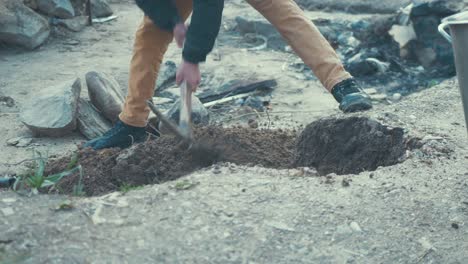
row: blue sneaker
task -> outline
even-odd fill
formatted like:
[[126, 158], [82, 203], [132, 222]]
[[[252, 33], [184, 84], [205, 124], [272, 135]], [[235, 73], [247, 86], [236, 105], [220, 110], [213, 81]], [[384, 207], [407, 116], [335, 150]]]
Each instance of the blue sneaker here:
[[332, 88], [332, 94], [338, 103], [340, 103], [339, 109], [346, 113], [362, 111], [368, 110], [372, 108], [372, 104], [371, 99], [362, 89], [359, 85], [354, 78], [350, 78], [339, 83]]
[[102, 136], [92, 140], [84, 144], [84, 147], [90, 147], [95, 150], [118, 147], [121, 148], [126, 148], [130, 146], [135, 143], [140, 142], [144, 140], [146, 136], [146, 132], [145, 128], [141, 127], [136, 127], [128, 125], [119, 120], [114, 126], [113, 128], [108, 131]]

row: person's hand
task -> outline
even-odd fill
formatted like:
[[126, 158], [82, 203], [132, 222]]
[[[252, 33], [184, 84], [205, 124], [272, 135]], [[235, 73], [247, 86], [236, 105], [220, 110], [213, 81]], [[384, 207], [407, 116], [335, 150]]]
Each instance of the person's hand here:
[[192, 89], [193, 92], [195, 92], [200, 83], [201, 79], [201, 73], [200, 75], [199, 65], [188, 62], [184, 60], [181, 65], [180, 65], [176, 75], [176, 81], [177, 85], [180, 85], [183, 81], [187, 81], [187, 86]]
[[184, 43], [187, 30], [187, 26], [183, 23], [177, 23], [173, 30], [173, 34], [176, 42], [179, 48], [182, 48]]

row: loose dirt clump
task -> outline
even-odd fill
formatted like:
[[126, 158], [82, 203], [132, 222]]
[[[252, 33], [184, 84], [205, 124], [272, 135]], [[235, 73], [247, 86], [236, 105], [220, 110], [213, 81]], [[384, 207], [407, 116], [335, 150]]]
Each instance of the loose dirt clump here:
[[[194, 138], [205, 147], [188, 150], [180, 147], [177, 139], [171, 136], [163, 136], [157, 139], [134, 145], [130, 148], [125, 150], [115, 149], [96, 151], [89, 149], [84, 149], [79, 152], [79, 163], [83, 168], [83, 175], [82, 182], [86, 195], [98, 195], [117, 190], [122, 186], [135, 186], [147, 184], [160, 183], [178, 178], [198, 169], [209, 166], [217, 162], [230, 162], [242, 165], [258, 165], [271, 168], [289, 168], [292, 164], [293, 150], [296, 136], [293, 132], [278, 130], [257, 130], [245, 128], [225, 128], [214, 126], [195, 129]], [[57, 189], [64, 193], [73, 193], [73, 188], [79, 181], [79, 175], [72, 175], [65, 178], [58, 184]], [[48, 166], [51, 173], [64, 170], [70, 162], [70, 156], [52, 161]]]
[[388, 166], [396, 164], [400, 162], [406, 150], [406, 142], [403, 129], [387, 127], [374, 120], [364, 117], [351, 117], [340, 119], [325, 119], [317, 121], [308, 125], [297, 140], [295, 153], [294, 166], [300, 166], [315, 167], [320, 174], [324, 175], [329, 173], [344, 174], [356, 174], [366, 170], [371, 171], [375, 170], [380, 166]]

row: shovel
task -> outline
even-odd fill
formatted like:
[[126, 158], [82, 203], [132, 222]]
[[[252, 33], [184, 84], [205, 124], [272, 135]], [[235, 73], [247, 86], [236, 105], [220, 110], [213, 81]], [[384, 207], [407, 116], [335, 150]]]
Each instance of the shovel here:
[[147, 100], [147, 104], [151, 110], [169, 130], [173, 133], [186, 145], [190, 148], [193, 144], [192, 132], [191, 123], [191, 96], [192, 92], [188, 88], [185, 80], [180, 87], [180, 92], [181, 96], [180, 103], [180, 111], [179, 126], [176, 125], [157, 109], [151, 100]]

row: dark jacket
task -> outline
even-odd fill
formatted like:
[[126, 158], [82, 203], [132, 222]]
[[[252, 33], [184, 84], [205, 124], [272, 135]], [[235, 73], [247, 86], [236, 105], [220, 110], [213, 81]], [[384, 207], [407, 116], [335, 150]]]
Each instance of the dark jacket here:
[[[206, 57], [213, 47], [217, 36], [219, 32], [224, 4], [224, 0], [186, 0], [193, 1], [193, 10], [191, 22], [187, 32], [183, 52], [183, 59], [192, 63], [197, 63], [205, 61]], [[174, 27], [181, 19], [173, 0], [136, 0], [137, 4], [150, 19], [160, 28], [167, 31], [172, 32]]]

